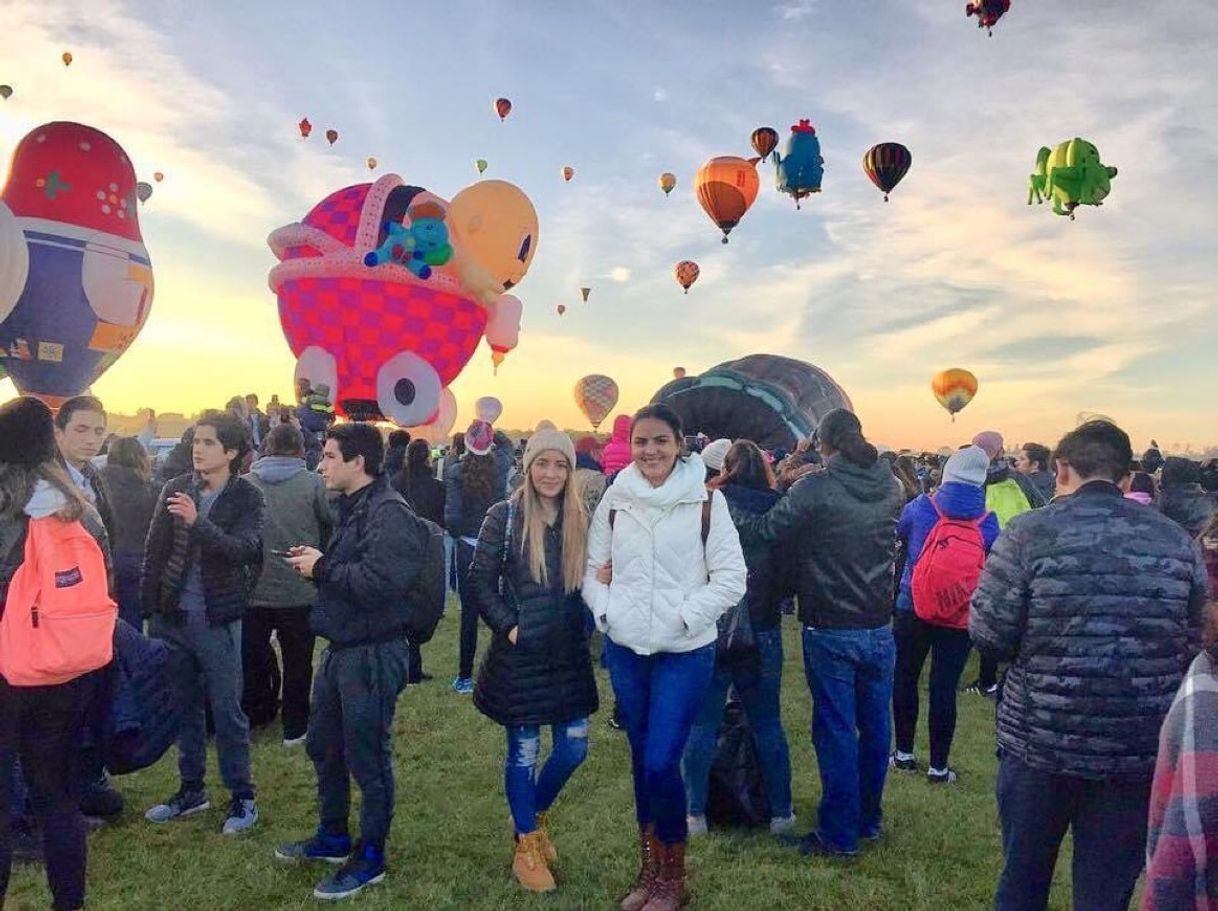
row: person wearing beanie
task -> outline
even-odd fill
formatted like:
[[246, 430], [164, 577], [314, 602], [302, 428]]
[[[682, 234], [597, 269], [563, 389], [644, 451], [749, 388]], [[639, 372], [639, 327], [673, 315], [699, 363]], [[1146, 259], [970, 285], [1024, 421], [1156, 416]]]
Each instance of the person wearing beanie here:
[[787, 495], [764, 516], [743, 518], [737, 525], [746, 548], [754, 537], [794, 548], [806, 679], [813, 698], [813, 736], [822, 786], [817, 827], [796, 843], [804, 854], [840, 857], [856, 855], [860, 841], [881, 835], [883, 792], [891, 744], [891, 704], [895, 659], [892, 620], [897, 522], [905, 500], [903, 488], [872, 444], [865, 439], [858, 417], [839, 408], [825, 415], [816, 433], [825, 470], [805, 475], [792, 485]]
[[708, 483], [715, 478], [719, 476], [722, 471], [725, 457], [732, 444], [731, 439], [716, 439], [704, 447], [701, 454], [703, 462], [706, 467]]
[[930, 763], [926, 774], [930, 784], [952, 784], [957, 776], [947, 762], [956, 724], [956, 690], [971, 648], [967, 629], [932, 625], [914, 613], [913, 574], [927, 539], [942, 517], [949, 520], [977, 521], [983, 547], [987, 554], [1000, 532], [997, 517], [986, 509], [985, 482], [991, 456], [976, 444], [950, 455], [943, 469], [943, 483], [933, 495], [922, 494], [904, 507], [896, 532], [908, 555], [901, 578], [894, 619], [894, 635], [897, 651], [893, 698], [893, 712], [896, 748], [890, 763], [893, 769], [909, 772], [922, 770], [913, 751], [919, 708], [919, 682], [925, 661], [930, 654], [929, 707]]
[[[465, 591], [493, 634], [480, 668], [473, 695], [478, 711], [505, 728], [507, 745], [504, 769], [505, 791], [515, 831], [514, 875], [525, 891], [548, 892], [556, 888], [550, 865], [558, 856], [547, 827], [547, 817], [562, 788], [587, 755], [590, 717], [599, 708], [581, 597], [587, 538], [587, 520], [575, 479], [576, 451], [568, 435], [556, 430], [536, 430], [524, 451], [522, 487], [509, 499], [492, 506], [481, 526]], [[551, 727], [552, 751], [543, 766], [539, 762], [542, 725]]]
[[[15, 790], [8, 785], [19, 774], [18, 763], [27, 771], [32, 805], [45, 849], [47, 879], [56, 909], [84, 908], [87, 856], [85, 833], [81, 823], [73, 762], [86, 706], [94, 699], [97, 682], [95, 674], [86, 674], [62, 684], [35, 687], [14, 687], [0, 676], [0, 773], [6, 805], [0, 806], [4, 822], [0, 830], [0, 905], [4, 905], [14, 844], [10, 821]], [[17, 605], [7, 605], [10, 583], [24, 560], [24, 546], [30, 519], [57, 518], [66, 522], [81, 521], [108, 562], [107, 537], [99, 515], [69, 478], [59, 460], [52, 415], [46, 405], [33, 397], [21, 397], [0, 406], [0, 615]]]
[[473, 673], [478, 637], [478, 610], [467, 592], [467, 574], [473, 558], [478, 534], [488, 510], [506, 496], [508, 470], [511, 466], [510, 451], [504, 458], [503, 448], [496, 446], [494, 429], [487, 421], [474, 420], [463, 437], [464, 456], [445, 470], [445, 528], [457, 541], [455, 550], [457, 585], [461, 606], [458, 673], [452, 684], [453, 691], [460, 695], [471, 695], [474, 689]]

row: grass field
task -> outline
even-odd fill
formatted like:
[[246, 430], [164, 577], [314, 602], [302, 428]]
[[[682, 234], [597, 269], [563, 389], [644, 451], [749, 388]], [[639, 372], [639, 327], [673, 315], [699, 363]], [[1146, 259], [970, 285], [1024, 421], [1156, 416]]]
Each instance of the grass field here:
[[[559, 890], [545, 897], [522, 894], [510, 875], [511, 843], [502, 784], [503, 731], [448, 688], [456, 661], [457, 611], [450, 608], [433, 642], [424, 649], [425, 663], [435, 679], [402, 694], [396, 719], [397, 810], [389, 850], [390, 871], [384, 883], [347, 903], [364, 909], [608, 909], [635, 875], [636, 853], [627, 743], [606, 724], [611, 693], [607, 677], [601, 676], [602, 710], [594, 719], [590, 757], [569, 784], [551, 816], [559, 854]], [[938, 911], [990, 908], [1001, 859], [994, 796], [993, 702], [963, 695], [953, 763], [961, 775], [956, 787], [931, 787], [922, 776], [891, 775], [885, 797], [884, 838], [852, 861], [809, 860], [775, 845], [768, 836], [714, 834], [693, 843], [688, 856], [697, 911], [752, 909], [924, 909]], [[315, 908], [311, 887], [329, 868], [281, 866], [271, 854], [277, 842], [306, 835], [316, 826], [313, 770], [302, 748], [285, 751], [277, 724], [256, 734], [254, 764], [261, 817], [255, 831], [237, 840], [220, 835], [223, 806], [183, 822], [154, 827], [143, 820], [142, 811], [176, 790], [176, 750], [146, 772], [116, 780], [128, 802], [121, 821], [90, 837], [88, 907], [93, 911], [222, 911]], [[819, 787], [810, 736], [810, 698], [803, 680], [796, 624], [787, 618], [783, 712], [792, 752], [796, 810], [802, 832], [814, 821]], [[50, 907], [41, 869], [16, 869], [7, 908], [22, 911]], [[1069, 908], [1068, 847], [1059, 865], [1052, 907]], [[212, 754], [208, 757], [212, 802], [226, 805]], [[917, 752], [926, 757], [924, 707]]]

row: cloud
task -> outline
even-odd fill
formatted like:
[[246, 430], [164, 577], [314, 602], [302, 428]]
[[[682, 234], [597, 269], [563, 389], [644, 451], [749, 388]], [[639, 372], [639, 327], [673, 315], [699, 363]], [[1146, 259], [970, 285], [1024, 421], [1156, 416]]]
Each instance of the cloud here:
[[653, 94], [654, 101], [663, 103], [670, 98], [668, 91], [663, 88], [656, 88]]
[[630, 268], [622, 266], [617, 266], [612, 269], [608, 276], [611, 281], [618, 283], [624, 283], [629, 281], [632, 273]]
[[795, 2], [781, 3], [774, 7], [781, 19], [789, 22], [804, 19], [813, 14], [818, 4], [818, 0], [793, 0]]

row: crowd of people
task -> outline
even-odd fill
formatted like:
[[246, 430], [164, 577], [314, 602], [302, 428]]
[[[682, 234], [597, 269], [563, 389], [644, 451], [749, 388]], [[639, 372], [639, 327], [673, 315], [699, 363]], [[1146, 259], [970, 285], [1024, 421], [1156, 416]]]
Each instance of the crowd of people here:
[[[1136, 460], [1126, 432], [1106, 421], [1085, 422], [1050, 448], [1030, 442], [1009, 453], [1000, 433], [985, 431], [949, 455], [878, 452], [853, 412], [834, 411], [792, 453], [764, 451], [751, 441], [689, 437], [678, 414], [661, 404], [615, 419], [611, 439], [572, 438], [546, 422], [518, 444], [480, 420], [434, 457], [430, 443], [361, 423], [335, 423], [326, 388], [300, 387], [293, 407], [247, 395], [200, 416], [160, 467], [151, 465], [144, 438], [111, 438], [103, 402], [83, 395], [52, 411], [31, 397], [0, 405], [0, 905], [13, 859], [43, 861], [56, 910], [84, 907], [87, 821], [119, 816], [125, 800], [109, 776], [153, 764], [176, 741], [180, 786], [143, 816], [162, 825], [211, 809], [205, 770], [209, 727], [228, 799], [220, 832], [236, 838], [259, 824], [250, 730], [281, 717], [284, 749], [305, 748], [317, 774], [318, 828], [275, 849], [279, 861], [326, 861], [336, 866], [314, 889], [316, 899], [347, 898], [384, 879], [395, 800], [392, 717], [404, 688], [427, 680], [422, 655], [434, 625], [418, 621], [437, 588], [459, 595], [459, 641], [451, 690], [504, 730], [504, 792], [513, 825], [512, 872], [525, 891], [557, 889], [550, 811], [588, 754], [591, 720], [601, 704], [593, 662], [597, 651], [612, 683], [612, 721], [629, 740], [639, 851], [638, 875], [619, 900], [623, 911], [675, 911], [689, 899], [686, 848], [708, 829], [708, 786], [729, 699], [738, 705], [753, 741], [772, 834], [808, 857], [848, 858], [884, 837], [884, 790], [888, 774], [923, 774], [929, 786], [952, 787], [957, 700], [971, 694], [996, 700], [997, 795], [1003, 859], [996, 908], [1044, 909], [1064, 833], [1072, 831], [1075, 908], [1125, 909], [1146, 866], [1145, 910], [1218, 906], [1218, 776], [1209, 774], [1218, 733], [1218, 651], [1206, 629], [1218, 549], [1213, 467], [1150, 450]], [[784, 615], [797, 611], [821, 791], [814, 824], [797, 835], [788, 739], [780, 717]], [[12, 650], [45, 628], [58, 664], [38, 664]], [[89, 615], [115, 631], [104, 646], [59, 631]], [[922, 675], [929, 658], [927, 761], [915, 752]], [[979, 652], [979, 679], [960, 687], [971, 650]], [[351, 828], [351, 780], [361, 793], [357, 835]], [[475, 668], [480, 625], [490, 638]]]

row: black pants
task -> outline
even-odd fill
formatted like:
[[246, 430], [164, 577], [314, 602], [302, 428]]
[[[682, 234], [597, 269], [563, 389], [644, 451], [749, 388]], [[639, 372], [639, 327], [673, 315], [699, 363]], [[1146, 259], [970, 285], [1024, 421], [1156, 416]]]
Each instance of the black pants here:
[[981, 655], [979, 657], [979, 675], [978, 679], [979, 685], [982, 689], [988, 689], [996, 685], [998, 681], [998, 660]]
[[456, 555], [457, 563], [458, 591], [461, 602], [460, 635], [459, 640], [459, 678], [472, 678], [477, 645], [479, 613], [471, 593], [467, 590], [469, 569], [475, 553], [475, 547], [458, 538]]
[[83, 822], [78, 806], [73, 748], [78, 736], [88, 689], [95, 685], [88, 675], [63, 685], [40, 687], [11, 687], [0, 677], [0, 907], [7, 890], [11, 864], [11, 807], [13, 796], [13, 768], [19, 757], [29, 786], [32, 811], [43, 833], [48, 882], [56, 911], [73, 911], [84, 906], [86, 846]]
[[409, 652], [405, 640], [372, 645], [323, 650], [314, 687], [306, 748], [317, 773], [320, 821], [322, 829], [333, 834], [346, 834], [350, 809], [350, 778], [354, 778], [361, 792], [360, 837], [383, 850], [395, 808], [392, 725], [397, 701], [409, 674]]
[[252, 727], [265, 724], [274, 719], [280, 704], [279, 685], [281, 671], [269, 638], [273, 630], [276, 634], [283, 660], [282, 679], [283, 734], [285, 739], [295, 739], [304, 735], [308, 725], [314, 642], [314, 636], [309, 624], [310, 606], [293, 607], [251, 607], [243, 618], [242, 640], [243, 692], [242, 705]]
[[1073, 830], [1073, 906], [1076, 911], [1126, 911], [1144, 863], [1151, 776], [1136, 780], [1089, 780], [1038, 770], [1006, 752], [1000, 752], [996, 791], [1002, 832], [1004, 867], [999, 882], [995, 906], [998, 911], [1045, 911], [1059, 848], [1067, 829]]
[[946, 769], [957, 720], [957, 686], [967, 660], [971, 645], [967, 630], [934, 626], [921, 621], [910, 609], [895, 612], [893, 626], [897, 652], [893, 696], [893, 711], [896, 746], [898, 751], [912, 754], [919, 710], [919, 681], [927, 656], [931, 657], [928, 718], [931, 768]]

